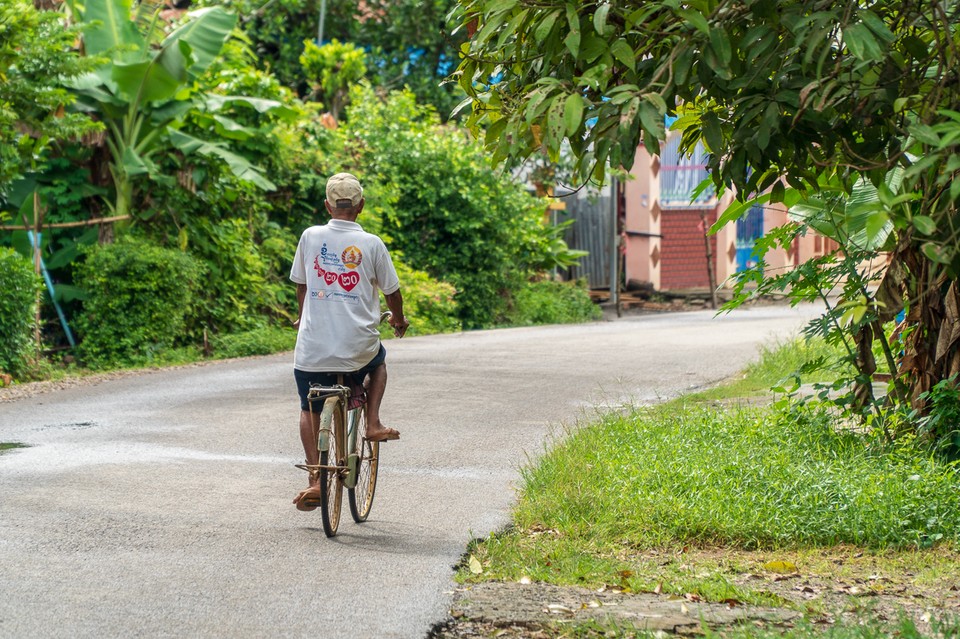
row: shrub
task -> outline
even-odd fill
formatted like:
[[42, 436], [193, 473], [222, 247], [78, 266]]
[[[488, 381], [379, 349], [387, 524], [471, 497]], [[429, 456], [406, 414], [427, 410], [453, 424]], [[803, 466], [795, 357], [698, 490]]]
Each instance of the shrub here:
[[[402, 261], [402, 256], [394, 254], [394, 261], [401, 284], [401, 289], [404, 300], [404, 312], [411, 323], [408, 334], [421, 335], [459, 331], [461, 327], [458, 308], [455, 299], [456, 289], [450, 284], [431, 278], [427, 273], [410, 268]], [[382, 325], [381, 334], [386, 337], [392, 335], [392, 329], [387, 325]]]
[[576, 323], [600, 319], [602, 311], [591, 299], [588, 291], [583, 282], [562, 282], [550, 280], [528, 282], [514, 292], [513, 307], [507, 315], [507, 325], [524, 326], [543, 324]]
[[0, 290], [4, 291], [0, 299], [0, 370], [17, 376], [25, 369], [32, 346], [32, 336], [37, 291], [39, 286], [39, 281], [29, 261], [22, 257], [12, 249], [0, 247]]
[[258, 237], [253, 233], [247, 221], [239, 218], [209, 219], [198, 218], [193, 221], [189, 241], [189, 253], [200, 261], [210, 274], [209, 281], [200, 293], [204, 300], [203, 305], [196, 308], [189, 318], [190, 327], [198, 332], [205, 326], [215, 331], [228, 333], [239, 332], [261, 328], [266, 324], [268, 315], [282, 306], [281, 299], [285, 290], [290, 293], [294, 289], [287, 279], [279, 280], [271, 275], [271, 263], [274, 253], [288, 253], [291, 257], [296, 246], [296, 239], [290, 234], [279, 231], [275, 234]]
[[109, 245], [96, 247], [88, 251], [77, 275], [77, 283], [88, 293], [77, 326], [82, 339], [77, 352], [90, 367], [151, 363], [164, 351], [172, 348], [184, 331], [186, 315], [191, 309], [202, 269], [191, 257], [177, 250], [167, 249], [131, 239]]
[[211, 344], [214, 356], [218, 358], [229, 358], [259, 355], [266, 355], [278, 352], [293, 350], [296, 342], [297, 332], [293, 327], [267, 327], [236, 333], [217, 336], [211, 340]]

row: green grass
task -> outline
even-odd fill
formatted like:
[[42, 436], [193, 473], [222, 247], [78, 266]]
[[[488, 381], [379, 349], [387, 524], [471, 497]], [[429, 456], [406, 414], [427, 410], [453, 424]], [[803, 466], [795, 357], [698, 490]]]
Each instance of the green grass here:
[[[723, 406], [700, 394], [656, 407], [600, 416], [595, 422], [571, 429], [532, 466], [523, 469], [520, 497], [514, 511], [514, 527], [473, 543], [459, 580], [530, 580], [566, 585], [697, 596], [705, 600], [792, 607], [813, 618], [832, 612], [839, 601], [833, 595], [804, 600], [776, 585], [765, 566], [773, 559], [795, 565], [824, 592], [845, 584], [869, 584], [871, 595], [893, 597], [892, 607], [914, 600], [902, 592], [939, 599], [950, 589], [960, 568], [960, 468], [920, 447], [888, 445], [876, 437], [839, 428], [833, 415], [813, 404]], [[834, 353], [825, 343], [794, 341], [772, 347], [733, 386], [717, 390], [714, 397], [739, 397], [767, 389], [807, 361]], [[900, 633], [905, 637], [954, 636], [960, 624], [956, 619], [932, 634], [917, 634], [889, 623], [860, 626], [830, 626], [825, 636], [856, 639]], [[735, 637], [808, 636], [804, 632], [750, 628], [717, 635]], [[585, 630], [559, 636], [635, 636], [616, 630]], [[877, 620], [885, 614], [868, 607], [863, 617]]]
[[[947, 639], [960, 635], [960, 623], [953, 621], [938, 622], [930, 631], [920, 631], [911, 620], [902, 620], [892, 627], [875, 623], [859, 624], [843, 624], [835, 626], [820, 627], [810, 624], [801, 624], [793, 628], [777, 628], [769, 629], [747, 626], [717, 631], [704, 628], [701, 636], [705, 639], [803, 639], [813, 636], [822, 639], [888, 639], [893, 636], [902, 639]], [[664, 634], [638, 629], [630, 624], [592, 622], [571, 628], [554, 628], [548, 636], [557, 639], [588, 639], [598, 637], [629, 637], [637, 639], [660, 639]]]
[[519, 527], [543, 526], [592, 544], [625, 543], [645, 547], [674, 543], [733, 544], [746, 549], [848, 543], [871, 548], [898, 546], [926, 546], [941, 540], [960, 541], [960, 478], [954, 468], [911, 448], [891, 449], [855, 434], [836, 432], [829, 416], [811, 411], [780, 415], [765, 406], [718, 413], [714, 408], [674, 402], [654, 409], [605, 417], [598, 425], [577, 431], [546, 455], [536, 467], [524, 470], [524, 489], [515, 517]]
[[[822, 639], [888, 639], [893, 636], [902, 639], [945, 639], [960, 636], [960, 620], [951, 618], [932, 621], [930, 630], [920, 630], [912, 620], [904, 618], [889, 624], [869, 622], [863, 624], [845, 623], [827, 626], [803, 623], [791, 628], [763, 628], [747, 625], [721, 630], [703, 629], [703, 639], [805, 639], [811, 637]], [[645, 631], [628, 624], [591, 622], [571, 628], [554, 628], [549, 636], [558, 639], [588, 639], [596, 637], [631, 637], [637, 639], [653, 639], [662, 637], [663, 633]]]
[[290, 327], [266, 327], [243, 332], [217, 336], [211, 339], [211, 345], [214, 357], [219, 359], [263, 355], [292, 350], [295, 346], [297, 335], [296, 330]]
[[23, 444], [14, 442], [0, 442], [0, 454], [8, 450], [27, 447]]
[[[835, 360], [843, 355], [839, 347], [827, 344], [821, 337], [808, 340], [803, 338], [794, 338], [761, 346], [758, 360], [748, 365], [744, 371], [724, 385], [688, 396], [692, 399], [720, 399], [770, 394], [771, 388], [790, 382], [789, 377], [808, 363], [818, 359]], [[809, 383], [818, 382], [825, 383], [834, 381], [837, 377], [837, 372], [825, 370], [804, 377], [803, 381]]]

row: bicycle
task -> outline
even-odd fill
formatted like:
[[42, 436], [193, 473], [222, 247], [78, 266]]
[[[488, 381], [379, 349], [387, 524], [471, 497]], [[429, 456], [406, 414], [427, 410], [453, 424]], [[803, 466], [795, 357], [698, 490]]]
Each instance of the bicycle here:
[[[297, 468], [303, 469], [319, 480], [321, 519], [326, 536], [334, 537], [339, 527], [343, 488], [347, 488], [349, 505], [352, 517], [357, 524], [366, 521], [373, 503], [378, 475], [380, 442], [367, 440], [365, 436], [366, 429], [365, 394], [363, 386], [344, 383], [350, 381], [350, 373], [339, 373], [334, 386], [311, 385], [307, 396], [311, 418], [317, 420], [313, 402], [322, 402], [318, 425], [314, 422], [315, 430], [318, 434], [319, 465], [295, 464]], [[380, 322], [387, 320], [393, 315], [388, 311], [381, 315]]]

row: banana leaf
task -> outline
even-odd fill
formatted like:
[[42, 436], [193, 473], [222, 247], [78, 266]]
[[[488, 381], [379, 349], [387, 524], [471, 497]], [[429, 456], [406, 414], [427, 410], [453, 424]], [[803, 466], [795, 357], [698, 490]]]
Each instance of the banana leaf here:
[[89, 25], [84, 35], [84, 45], [87, 56], [109, 54], [114, 60], [128, 62], [135, 61], [143, 56], [147, 45], [131, 18], [131, 0], [86, 0], [83, 12], [83, 21]]
[[186, 155], [194, 153], [208, 157], [215, 157], [225, 162], [235, 176], [251, 183], [266, 191], [273, 191], [277, 186], [264, 176], [260, 169], [241, 156], [231, 151], [224, 146], [216, 143], [204, 141], [177, 130], [170, 130], [167, 135], [171, 143], [179, 150]]

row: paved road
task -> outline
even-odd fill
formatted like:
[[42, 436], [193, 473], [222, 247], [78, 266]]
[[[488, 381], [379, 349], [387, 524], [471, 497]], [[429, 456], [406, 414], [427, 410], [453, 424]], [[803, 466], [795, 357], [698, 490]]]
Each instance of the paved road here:
[[297, 410], [289, 354], [143, 374], [0, 404], [0, 441], [20, 441], [31, 447], [0, 455], [0, 637], [224, 637], [421, 638], [446, 615], [454, 566], [471, 537], [484, 536], [507, 523], [518, 467], [543, 449], [544, 442], [597, 407], [649, 401], [720, 381], [756, 356], [756, 345], [796, 332], [813, 310], [763, 306], [715, 319], [707, 312], [631, 317], [588, 325], [504, 330], [406, 339], [388, 344], [391, 379], [383, 414], [404, 433], [401, 441], [383, 445], [380, 483], [370, 521], [357, 527], [346, 512], [339, 537], [329, 541], [322, 532], [318, 513], [301, 514], [289, 503], [306, 476], [291, 465], [302, 457], [296, 433]]

